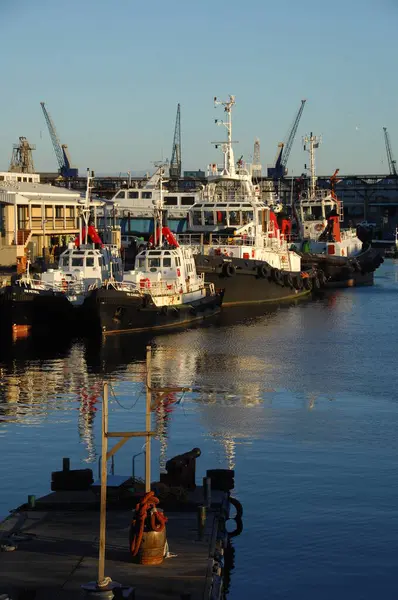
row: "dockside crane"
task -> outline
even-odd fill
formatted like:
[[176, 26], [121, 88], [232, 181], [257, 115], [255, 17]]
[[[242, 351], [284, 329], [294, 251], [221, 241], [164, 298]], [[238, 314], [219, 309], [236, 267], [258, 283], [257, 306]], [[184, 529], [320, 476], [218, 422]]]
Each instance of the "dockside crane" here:
[[385, 142], [388, 161], [389, 167], [390, 175], [398, 176], [396, 161], [393, 157], [390, 140], [390, 138], [386, 127], [383, 127]]
[[180, 108], [180, 104], [178, 104], [177, 109], [172, 151], [170, 164], [169, 169], [169, 175], [171, 180], [176, 181], [181, 177], [182, 162], [181, 161], [181, 123]]
[[272, 177], [275, 179], [279, 179], [286, 175], [287, 171], [286, 167], [292, 147], [297, 131], [298, 126], [303, 112], [306, 101], [306, 99], [303, 99], [292, 125], [286, 138], [285, 142], [278, 144], [278, 151], [274, 166], [267, 169], [268, 177]]
[[47, 110], [44, 102], [40, 102], [42, 109], [46, 121], [53, 146], [59, 166], [59, 172], [62, 177], [67, 178], [73, 178], [78, 177], [78, 169], [71, 166], [71, 162], [67, 144], [61, 144], [58, 137], [55, 127], [50, 115]]

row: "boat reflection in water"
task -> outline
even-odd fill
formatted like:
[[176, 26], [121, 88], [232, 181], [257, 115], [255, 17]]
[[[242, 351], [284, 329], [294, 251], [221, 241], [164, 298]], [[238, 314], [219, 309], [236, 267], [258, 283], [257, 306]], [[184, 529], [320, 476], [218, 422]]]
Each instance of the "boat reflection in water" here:
[[87, 462], [95, 461], [97, 454], [93, 430], [93, 424], [102, 392], [102, 379], [89, 374], [84, 356], [84, 344], [64, 338], [58, 338], [56, 343], [47, 339], [29, 337], [15, 342], [11, 340], [2, 344], [0, 354], [0, 421], [7, 423], [20, 423], [24, 425], [44, 426], [51, 418], [55, 424], [65, 422], [65, 416], [71, 409], [79, 412], [77, 423], [79, 438], [84, 448], [84, 453], [80, 460]]

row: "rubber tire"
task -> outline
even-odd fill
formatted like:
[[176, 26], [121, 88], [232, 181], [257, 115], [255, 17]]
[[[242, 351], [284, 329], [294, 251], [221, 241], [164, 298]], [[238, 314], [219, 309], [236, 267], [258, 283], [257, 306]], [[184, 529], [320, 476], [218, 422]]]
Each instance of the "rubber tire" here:
[[225, 263], [222, 268], [222, 272], [225, 277], [232, 277], [236, 274], [236, 270], [235, 266], [230, 263]]

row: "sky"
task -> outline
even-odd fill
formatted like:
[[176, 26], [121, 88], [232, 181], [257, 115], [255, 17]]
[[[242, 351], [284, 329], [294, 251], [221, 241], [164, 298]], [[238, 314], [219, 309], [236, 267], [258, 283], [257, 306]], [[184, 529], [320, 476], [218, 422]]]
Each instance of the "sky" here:
[[61, 143], [67, 143], [73, 163], [83, 174], [88, 166], [99, 174], [152, 171], [154, 162], [171, 157], [177, 103], [181, 103], [182, 160], [184, 170], [206, 169], [208, 164], [221, 160], [221, 154], [209, 143], [225, 135], [224, 128], [217, 128], [213, 120], [223, 118], [223, 110], [214, 108], [213, 98], [227, 99], [230, 93], [237, 97], [233, 117], [233, 139], [240, 141], [235, 147], [235, 155], [251, 162], [255, 137], [260, 139], [263, 170], [274, 161], [278, 143], [285, 139], [303, 98], [307, 100], [288, 163], [289, 175], [300, 175], [309, 159], [302, 147], [302, 137], [312, 131], [323, 138], [317, 157], [317, 173], [327, 175], [339, 167], [342, 174], [389, 172], [382, 127], [388, 128], [394, 153], [398, 160], [398, 0], [272, 0], [231, 1], [147, 0], [34, 0], [0, 0], [1, 37], [0, 170], [8, 169], [13, 144], [23, 135], [36, 147], [34, 158], [37, 171], [57, 171], [57, 163], [40, 105], [44, 101], [54, 121]]

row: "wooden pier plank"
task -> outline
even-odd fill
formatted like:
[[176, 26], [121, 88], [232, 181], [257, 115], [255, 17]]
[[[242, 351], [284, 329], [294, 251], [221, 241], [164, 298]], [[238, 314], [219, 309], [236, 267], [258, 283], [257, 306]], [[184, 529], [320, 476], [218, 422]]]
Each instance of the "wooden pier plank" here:
[[[23, 514], [26, 518], [19, 532], [34, 534], [32, 539], [18, 542], [17, 551], [2, 553], [0, 563], [0, 592], [12, 592], [25, 588], [38, 590], [36, 600], [46, 600], [51, 597], [77, 598], [81, 596], [81, 584], [96, 580], [98, 564], [99, 511], [62, 511], [54, 510], [46, 512], [29, 511]], [[215, 514], [211, 512], [208, 516], [204, 540], [198, 540], [195, 512], [170, 513], [167, 525], [167, 536], [170, 552], [177, 555], [156, 566], [144, 566], [133, 563], [128, 547], [128, 534], [131, 517], [131, 510], [109, 510], [107, 516], [106, 561], [105, 573], [114, 580], [137, 589], [137, 596], [141, 599], [163, 600], [180, 597], [181, 593], [192, 593], [192, 600], [202, 599], [208, 565], [209, 547]]]

